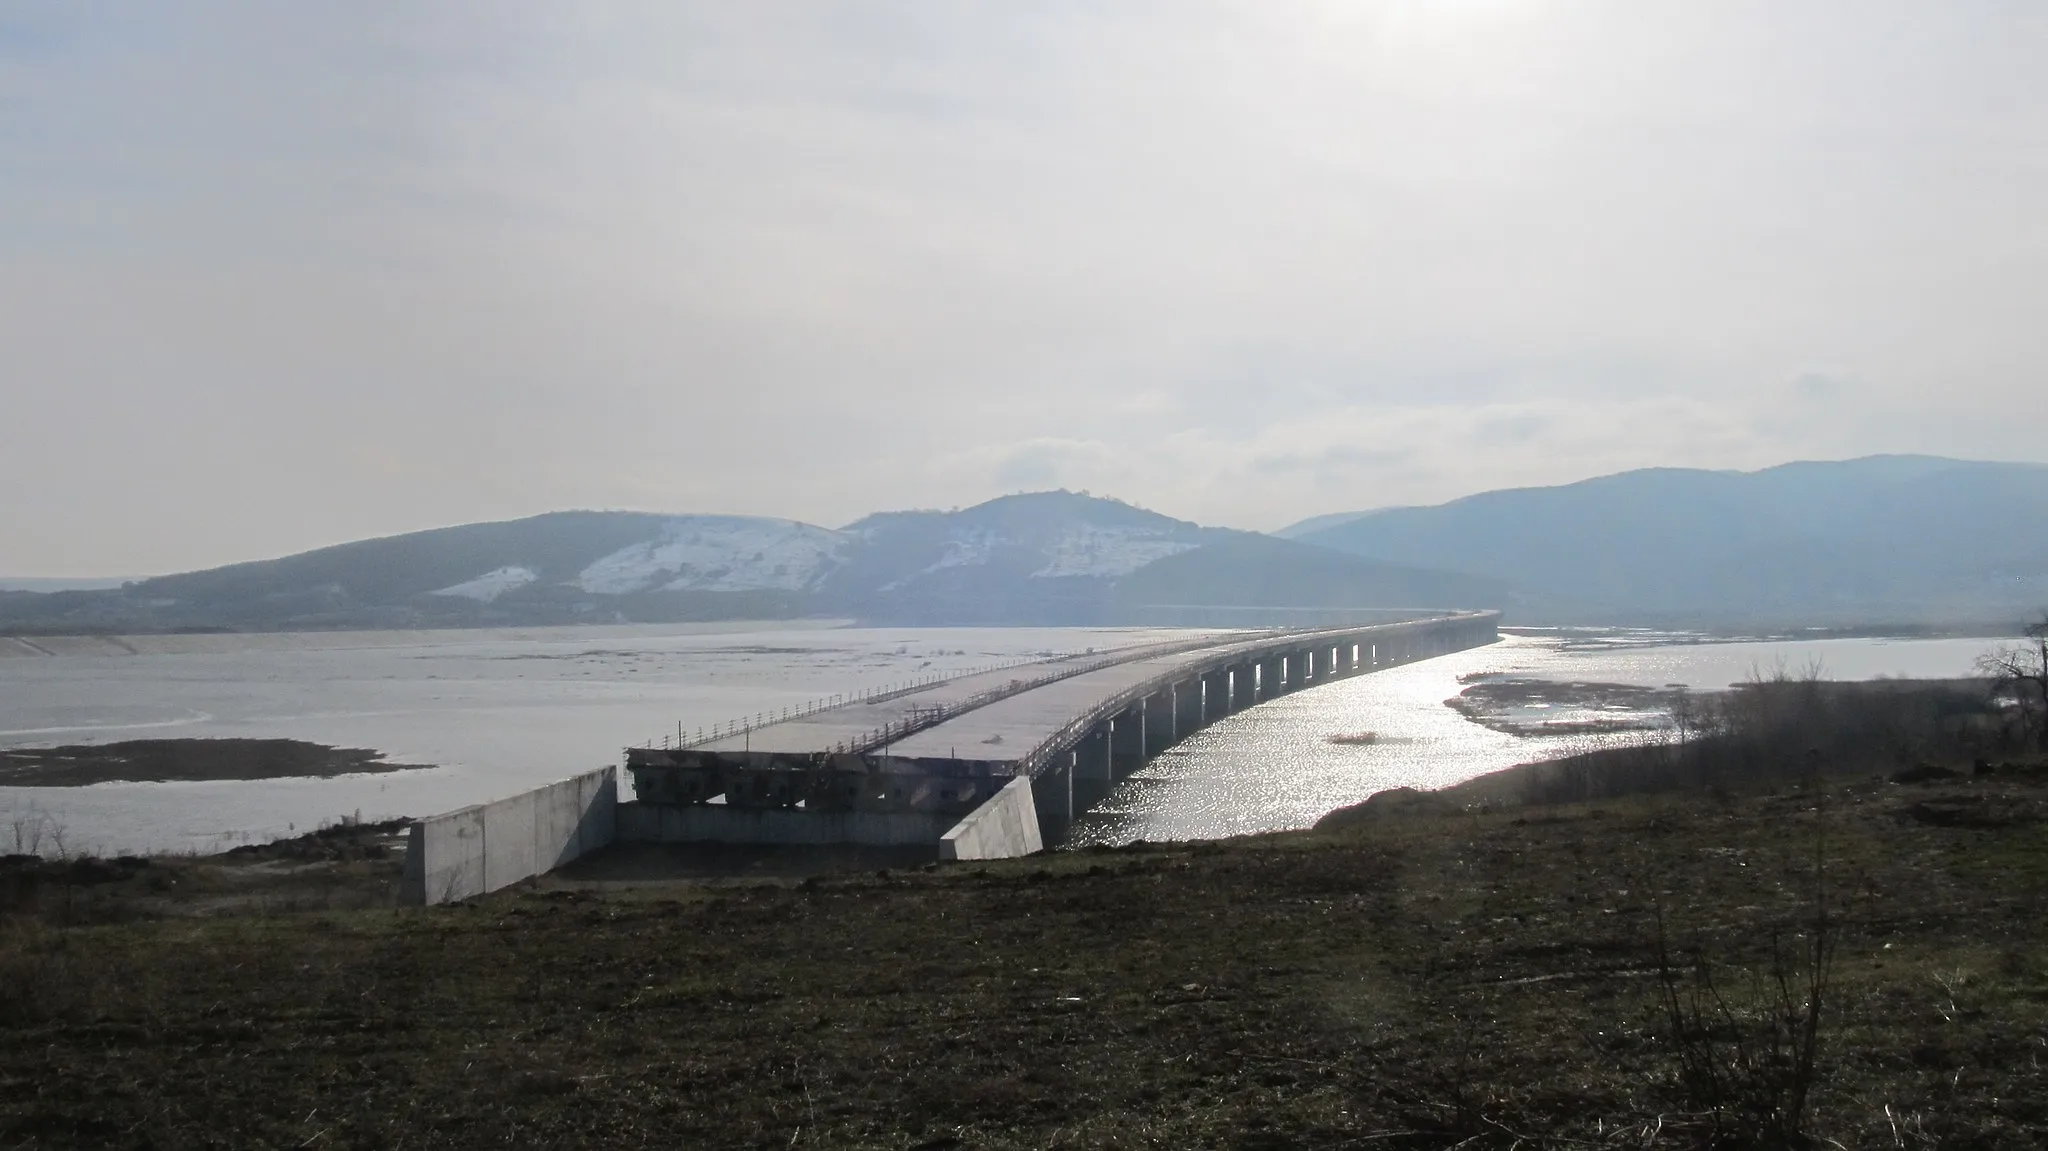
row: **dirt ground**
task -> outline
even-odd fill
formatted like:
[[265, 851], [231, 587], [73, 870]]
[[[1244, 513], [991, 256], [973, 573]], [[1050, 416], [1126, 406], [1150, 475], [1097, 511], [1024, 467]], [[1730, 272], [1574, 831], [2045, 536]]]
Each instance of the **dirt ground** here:
[[[1798, 1146], [1781, 1115], [1803, 1085], [1794, 1130], [1851, 1147], [2040, 1147], [2048, 1138], [2047, 783], [2018, 772], [1907, 783], [1871, 778], [1737, 795], [1688, 794], [1558, 808], [1470, 807], [1442, 796], [1393, 795], [1311, 834], [1057, 854], [1016, 861], [657, 880], [643, 858], [432, 910], [385, 906], [397, 867], [387, 828], [210, 860], [94, 863], [122, 875], [36, 877], [0, 926], [0, 1142], [11, 1147], [420, 1146], [1385, 1148]], [[1803, 1018], [1814, 942], [1829, 954], [1812, 1070], [1799, 1083], [1784, 1021]]]

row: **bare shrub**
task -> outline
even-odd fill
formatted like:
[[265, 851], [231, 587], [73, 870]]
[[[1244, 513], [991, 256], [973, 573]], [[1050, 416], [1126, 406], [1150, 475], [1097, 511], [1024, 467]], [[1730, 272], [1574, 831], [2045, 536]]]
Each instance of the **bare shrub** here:
[[65, 827], [55, 817], [31, 804], [27, 809], [6, 812], [0, 825], [0, 835], [4, 835], [5, 854], [44, 856], [61, 859], [67, 856]]
[[2048, 613], [2042, 620], [2025, 628], [2025, 642], [2005, 644], [1980, 656], [1977, 665], [1980, 672], [1991, 679], [1994, 696], [2009, 702], [2016, 711], [2024, 737], [2034, 748], [2048, 747]]
[[1816, 663], [1794, 671], [1781, 665], [1769, 672], [1754, 670], [1744, 682], [1720, 693], [1685, 693], [1674, 697], [1675, 737], [1669, 742], [1580, 751], [1524, 770], [1522, 799], [1529, 804], [1579, 803], [1639, 794], [1701, 789], [1734, 791], [1765, 784], [1801, 783], [1814, 774], [1887, 770], [1931, 760], [1963, 763], [1980, 754], [1999, 720], [1977, 681], [1908, 681], [1832, 682]]
[[1665, 1045], [1677, 1064], [1677, 1083], [1689, 1111], [1705, 1116], [1714, 1146], [1807, 1147], [1835, 944], [1829, 931], [1802, 932], [1789, 946], [1781, 936], [1773, 935], [1769, 969], [1745, 972], [1747, 987], [1736, 1001], [1727, 997], [1711, 960], [1697, 948], [1680, 963], [1666, 951], [1659, 954]]
[[1673, 955], [1662, 900], [1655, 901], [1655, 955], [1665, 1027], [1662, 1038], [1677, 1067], [1676, 1082], [1688, 1109], [1704, 1117], [1709, 1146], [1794, 1148], [1811, 1146], [1813, 1099], [1820, 1072], [1821, 1038], [1830, 1007], [1830, 991], [1841, 927], [1828, 902], [1825, 811], [1816, 806], [1810, 898], [1799, 928], [1788, 941], [1783, 931], [1772, 932], [1766, 969], [1736, 969], [1746, 985], [1734, 1000], [1723, 991], [1723, 978], [1702, 944], [1693, 944], [1681, 960]]

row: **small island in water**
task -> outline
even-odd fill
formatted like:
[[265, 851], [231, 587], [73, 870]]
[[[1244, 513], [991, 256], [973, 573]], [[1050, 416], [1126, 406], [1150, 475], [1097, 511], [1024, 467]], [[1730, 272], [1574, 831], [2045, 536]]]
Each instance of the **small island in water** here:
[[342, 775], [420, 770], [432, 765], [390, 763], [379, 750], [335, 747], [294, 739], [207, 738], [139, 740], [42, 748], [0, 749], [0, 787], [72, 787], [111, 782], [179, 782], [297, 778], [330, 778]]

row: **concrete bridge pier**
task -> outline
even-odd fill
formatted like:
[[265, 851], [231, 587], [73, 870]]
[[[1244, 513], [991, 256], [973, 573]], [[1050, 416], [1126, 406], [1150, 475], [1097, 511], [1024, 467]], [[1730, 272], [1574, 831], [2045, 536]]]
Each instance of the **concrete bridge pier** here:
[[1231, 671], [1226, 669], [1206, 673], [1200, 680], [1201, 699], [1200, 720], [1205, 726], [1231, 713]]
[[1106, 797], [1114, 782], [1112, 758], [1113, 720], [1091, 728], [1076, 745], [1070, 783], [1071, 811], [1077, 814], [1090, 808]]
[[1205, 687], [1203, 678], [1195, 678], [1175, 685], [1175, 743], [1197, 730], [1205, 723]]
[[1144, 709], [1145, 723], [1144, 757], [1149, 761], [1177, 741], [1179, 736], [1178, 723], [1178, 688], [1174, 685], [1170, 685], [1146, 698]]
[[1074, 788], [1075, 778], [1080, 762], [1080, 752], [1078, 747], [1050, 764], [1031, 780], [1033, 802], [1042, 840], [1047, 843], [1053, 843], [1064, 837], [1076, 814]]
[[1270, 700], [1278, 697], [1290, 689], [1287, 684], [1287, 658], [1283, 656], [1275, 656], [1262, 661], [1259, 667], [1259, 699]]
[[1254, 705], [1257, 699], [1256, 664], [1247, 663], [1236, 665], [1229, 669], [1230, 689], [1229, 708], [1232, 713], [1241, 711]]
[[1112, 779], [1120, 780], [1141, 768], [1147, 758], [1147, 720], [1145, 703], [1140, 701], [1115, 717], [1111, 722], [1110, 761]]

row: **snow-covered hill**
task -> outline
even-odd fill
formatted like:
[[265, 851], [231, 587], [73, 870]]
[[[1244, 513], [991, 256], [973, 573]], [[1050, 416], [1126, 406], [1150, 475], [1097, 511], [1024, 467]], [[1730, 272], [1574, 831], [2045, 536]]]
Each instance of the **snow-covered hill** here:
[[486, 603], [494, 601], [501, 595], [534, 582], [539, 576], [532, 568], [508, 565], [455, 585], [435, 590], [428, 594], [463, 597]]
[[[0, 599], [0, 629], [28, 624], [36, 630], [189, 627], [350, 627], [758, 618], [829, 614], [908, 623], [1116, 623], [1140, 574], [1172, 560], [1176, 602], [1279, 604], [1300, 590], [1282, 593], [1285, 566], [1245, 558], [1278, 541], [1254, 534], [1207, 528], [1114, 501], [1063, 492], [1011, 496], [956, 511], [881, 513], [839, 530], [769, 517], [571, 512], [362, 541], [280, 559], [142, 581], [118, 590], [50, 596], [10, 594]], [[1364, 606], [1383, 589], [1371, 582], [1371, 562], [1335, 557], [1355, 578], [1334, 606]], [[1228, 543], [1230, 558], [1203, 558]]]
[[1201, 544], [1169, 530], [1097, 525], [1082, 523], [1068, 526], [1053, 540], [1048, 549], [1050, 563], [1032, 573], [1033, 578], [1084, 577], [1115, 577], [1127, 575], [1155, 561], [1195, 549]]
[[627, 546], [594, 561], [579, 574], [575, 585], [590, 594], [617, 595], [650, 590], [743, 591], [769, 589], [796, 591], [810, 589], [839, 564], [850, 539], [843, 533], [788, 520], [725, 516], [685, 516], [672, 518], [656, 538]]

